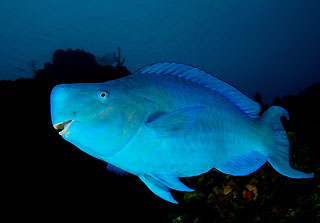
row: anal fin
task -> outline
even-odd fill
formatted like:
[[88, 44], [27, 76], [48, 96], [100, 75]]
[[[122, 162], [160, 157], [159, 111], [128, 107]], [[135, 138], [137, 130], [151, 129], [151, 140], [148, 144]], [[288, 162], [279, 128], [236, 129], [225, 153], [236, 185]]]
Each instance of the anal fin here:
[[242, 176], [247, 175], [257, 170], [258, 169], [266, 162], [267, 158], [258, 152], [256, 151], [250, 151], [246, 153], [245, 153], [233, 158], [233, 159], [229, 160], [222, 165], [215, 168], [222, 172], [226, 174], [230, 174], [236, 176]]

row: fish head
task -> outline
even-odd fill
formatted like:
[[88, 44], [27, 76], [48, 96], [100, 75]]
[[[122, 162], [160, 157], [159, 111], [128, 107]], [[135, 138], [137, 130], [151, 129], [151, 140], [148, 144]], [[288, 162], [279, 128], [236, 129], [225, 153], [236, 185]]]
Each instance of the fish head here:
[[63, 138], [89, 154], [98, 158], [107, 157], [114, 155], [124, 147], [138, 131], [143, 121], [146, 117], [149, 103], [135, 95], [128, 92], [128, 89], [124, 89], [116, 85], [114, 86], [109, 82], [95, 84], [91, 83], [63, 84], [55, 86], [52, 90], [50, 100], [51, 117], [53, 125], [55, 129], [63, 129], [59, 133]]

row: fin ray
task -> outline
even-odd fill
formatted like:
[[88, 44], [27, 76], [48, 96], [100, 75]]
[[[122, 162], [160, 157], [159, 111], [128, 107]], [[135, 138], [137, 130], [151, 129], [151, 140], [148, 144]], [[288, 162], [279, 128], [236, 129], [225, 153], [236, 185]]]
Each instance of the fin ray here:
[[194, 191], [194, 190], [188, 187], [181, 182], [177, 176], [169, 174], [152, 174], [152, 175], [168, 187], [175, 190], [180, 191], [185, 191], [190, 192]]
[[271, 154], [267, 157], [268, 162], [272, 165], [273, 168], [283, 175], [293, 178], [310, 178], [314, 175], [304, 173], [300, 171], [295, 170], [290, 166], [289, 153], [290, 144], [286, 133], [282, 125], [280, 118], [283, 116], [289, 119], [289, 116], [287, 111], [281, 107], [277, 106], [272, 106], [264, 113], [262, 117], [262, 121], [266, 122], [270, 127], [272, 131], [272, 135], [276, 145], [272, 148]]
[[242, 176], [247, 175], [255, 171], [261, 167], [266, 161], [266, 157], [260, 154], [259, 152], [255, 151], [250, 151], [234, 158], [233, 159], [228, 161], [221, 166], [216, 167], [218, 170], [226, 174], [230, 174], [236, 176]]
[[180, 77], [197, 83], [214, 91], [222, 96], [228, 100], [233, 104], [241, 111], [246, 115], [253, 118], [257, 118], [261, 109], [259, 104], [248, 97], [234, 87], [219, 79], [197, 68], [188, 65], [166, 62], [162, 63], [158, 63], [147, 66], [137, 71], [137, 73], [146, 74], [168, 75]]
[[172, 196], [169, 187], [165, 185], [161, 182], [153, 177], [146, 174], [140, 176], [139, 177], [146, 185], [152, 192], [161, 198], [172, 203], [178, 204], [178, 203]]

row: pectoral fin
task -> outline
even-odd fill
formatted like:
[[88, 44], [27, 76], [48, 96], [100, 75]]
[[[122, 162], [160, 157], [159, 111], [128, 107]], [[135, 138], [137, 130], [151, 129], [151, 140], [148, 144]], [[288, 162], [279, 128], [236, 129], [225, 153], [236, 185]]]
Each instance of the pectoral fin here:
[[160, 137], [176, 137], [176, 136], [185, 132], [193, 128], [198, 121], [201, 113], [204, 109], [204, 107], [202, 106], [191, 106], [193, 107], [188, 107], [176, 110], [172, 112], [167, 113], [148, 123], [147, 122], [147, 126], [155, 130]]

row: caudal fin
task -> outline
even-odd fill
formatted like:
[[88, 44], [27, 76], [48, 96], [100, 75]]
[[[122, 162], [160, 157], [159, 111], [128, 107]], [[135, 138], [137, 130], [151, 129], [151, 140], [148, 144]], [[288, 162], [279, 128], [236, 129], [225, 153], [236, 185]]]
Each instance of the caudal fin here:
[[275, 144], [271, 151], [271, 155], [267, 157], [268, 162], [272, 165], [272, 167], [280, 173], [288, 177], [295, 178], [310, 178], [314, 176], [312, 174], [308, 174], [295, 170], [290, 166], [289, 155], [289, 151], [290, 145], [288, 140], [287, 135], [282, 125], [280, 118], [283, 116], [289, 119], [289, 116], [287, 111], [281, 107], [277, 106], [272, 106], [263, 114], [262, 119], [265, 122], [270, 126], [272, 130], [272, 134], [275, 141]]

